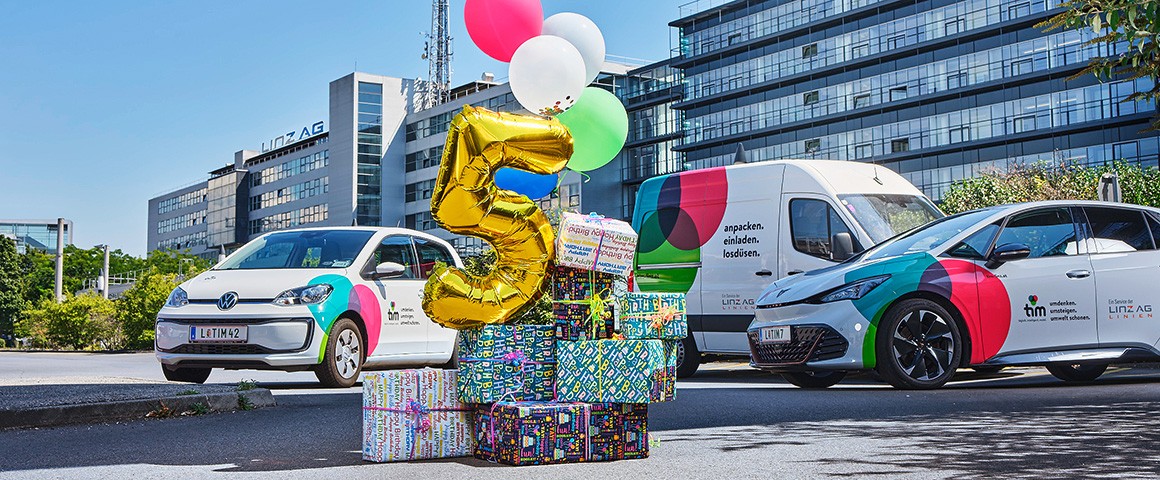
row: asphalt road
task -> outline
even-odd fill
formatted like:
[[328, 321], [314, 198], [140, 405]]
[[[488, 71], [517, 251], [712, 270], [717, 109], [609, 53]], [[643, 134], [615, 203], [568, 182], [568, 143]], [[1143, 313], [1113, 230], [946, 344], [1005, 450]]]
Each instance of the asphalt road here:
[[[253, 411], [111, 424], [0, 432], [0, 478], [324, 478], [689, 478], [939, 478], [962, 477], [1047, 478], [1155, 478], [1160, 476], [1160, 370], [1132, 369], [1113, 371], [1092, 385], [1072, 386], [1055, 380], [1040, 369], [1019, 369], [986, 376], [963, 370], [957, 380], [940, 391], [910, 392], [893, 390], [869, 378], [854, 378], [823, 392], [801, 390], [739, 364], [719, 363], [678, 384], [677, 401], [650, 407], [651, 433], [660, 440], [649, 459], [606, 463], [512, 468], [465, 458], [395, 464], [372, 464], [361, 461], [361, 390], [315, 388], [311, 373], [215, 372], [209, 381], [231, 383], [249, 377], [274, 390], [280, 406]], [[43, 382], [76, 375], [161, 377], [149, 355], [0, 354], [0, 386], [24, 375], [39, 375]]]

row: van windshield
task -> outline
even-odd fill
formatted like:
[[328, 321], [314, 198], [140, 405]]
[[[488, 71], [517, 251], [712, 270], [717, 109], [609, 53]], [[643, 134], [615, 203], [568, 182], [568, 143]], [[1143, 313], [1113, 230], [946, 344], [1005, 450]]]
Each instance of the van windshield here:
[[306, 230], [272, 233], [254, 240], [244, 246], [218, 266], [214, 270], [285, 269], [312, 268], [344, 268], [350, 266], [373, 234], [373, 231], [347, 230]]
[[845, 194], [837, 196], [842, 204], [863, 228], [875, 244], [879, 243], [898, 234], [926, 224], [945, 215], [936, 209], [926, 197], [916, 195], [894, 194]]

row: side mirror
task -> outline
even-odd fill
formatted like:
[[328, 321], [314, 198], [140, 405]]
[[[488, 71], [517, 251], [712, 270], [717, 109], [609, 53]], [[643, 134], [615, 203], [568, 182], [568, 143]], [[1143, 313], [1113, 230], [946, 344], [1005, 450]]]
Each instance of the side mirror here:
[[847, 232], [842, 232], [833, 235], [831, 239], [831, 251], [832, 259], [838, 261], [844, 261], [850, 258], [854, 255], [853, 248], [853, 240], [851, 234]]
[[384, 262], [377, 265], [372, 275], [371, 275], [373, 279], [398, 277], [404, 274], [407, 268], [403, 265], [395, 262]]
[[1007, 262], [1027, 258], [1031, 253], [1030, 249], [1027, 245], [1019, 243], [1010, 243], [997, 247], [988, 258], [985, 267], [989, 269], [995, 269]]

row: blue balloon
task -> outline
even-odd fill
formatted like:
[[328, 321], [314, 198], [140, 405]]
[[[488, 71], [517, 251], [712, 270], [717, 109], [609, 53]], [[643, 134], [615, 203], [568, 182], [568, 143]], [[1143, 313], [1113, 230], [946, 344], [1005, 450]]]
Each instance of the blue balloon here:
[[541, 175], [510, 168], [501, 168], [496, 172], [494, 182], [500, 188], [507, 189], [526, 196], [533, 200], [547, 196], [556, 188], [558, 181], [558, 174]]

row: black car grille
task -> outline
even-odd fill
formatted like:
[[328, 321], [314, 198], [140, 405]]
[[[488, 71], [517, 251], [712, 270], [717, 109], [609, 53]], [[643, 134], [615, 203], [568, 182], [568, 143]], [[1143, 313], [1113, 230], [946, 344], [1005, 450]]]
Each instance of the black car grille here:
[[276, 351], [263, 346], [251, 344], [184, 344], [166, 352], [170, 353], [191, 354], [241, 355], [244, 354], [259, 354], [272, 353]]
[[755, 364], [762, 366], [774, 366], [803, 364], [808, 361], [820, 361], [843, 357], [848, 349], [848, 341], [842, 336], [828, 326], [793, 326], [792, 331], [792, 337], [790, 342], [780, 343], [758, 343], [758, 331], [753, 331], [748, 333], [752, 356]]

